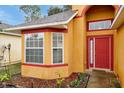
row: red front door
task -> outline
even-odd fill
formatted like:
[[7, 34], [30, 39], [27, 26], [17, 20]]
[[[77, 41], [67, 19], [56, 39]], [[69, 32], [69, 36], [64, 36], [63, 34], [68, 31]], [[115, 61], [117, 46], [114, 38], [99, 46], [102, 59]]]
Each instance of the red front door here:
[[92, 37], [88, 37], [88, 65], [87, 63], [88, 68], [92, 68], [107, 69], [112, 69], [112, 36], [94, 36]]

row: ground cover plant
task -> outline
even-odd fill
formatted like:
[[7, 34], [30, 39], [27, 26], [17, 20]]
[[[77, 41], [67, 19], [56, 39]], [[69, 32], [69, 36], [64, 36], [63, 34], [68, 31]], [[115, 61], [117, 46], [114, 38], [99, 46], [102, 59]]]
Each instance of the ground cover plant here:
[[[0, 67], [0, 87], [7, 87], [5, 82], [8, 81], [10, 81], [12, 79], [13, 75], [19, 74], [21, 70], [21, 63], [15, 63], [17, 64], [5, 65]], [[8, 87], [15, 87], [13, 86], [15, 85], [12, 86], [12, 84], [9, 84]]]
[[[20, 74], [16, 75], [14, 75], [11, 79], [11, 80], [6, 81], [6, 84], [11, 85], [15, 85], [15, 87], [28, 88], [74, 88], [72, 87], [79, 88], [85, 88], [87, 84], [89, 78], [89, 74], [83, 73], [74, 73], [69, 76], [70, 77], [65, 78], [61, 78], [50, 80], [40, 79], [28, 77], [21, 77], [21, 76]], [[73, 83], [73, 81], [76, 81], [74, 80], [78, 80], [78, 82]], [[80, 82], [81, 83], [77, 84], [76, 83]]]

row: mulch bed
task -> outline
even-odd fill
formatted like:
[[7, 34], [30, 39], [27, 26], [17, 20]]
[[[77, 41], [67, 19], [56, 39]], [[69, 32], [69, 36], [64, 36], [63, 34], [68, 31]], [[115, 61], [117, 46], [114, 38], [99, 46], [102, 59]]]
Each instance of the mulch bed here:
[[[28, 77], [21, 77], [21, 75], [15, 75], [15, 77], [14, 75], [10, 81], [6, 81], [7, 85], [8, 84], [16, 85], [16, 87], [29, 88], [56, 88], [57, 87], [56, 84], [56, 79], [50, 80], [40, 79]], [[78, 78], [79, 73], [74, 73], [72, 74], [68, 77], [63, 79], [65, 80], [62, 82], [62, 86], [60, 87], [65, 88], [69, 88], [70, 87], [70, 83]], [[81, 83], [81, 87], [84, 88], [86, 87], [89, 77], [89, 75], [86, 75], [84, 78], [83, 82]]]

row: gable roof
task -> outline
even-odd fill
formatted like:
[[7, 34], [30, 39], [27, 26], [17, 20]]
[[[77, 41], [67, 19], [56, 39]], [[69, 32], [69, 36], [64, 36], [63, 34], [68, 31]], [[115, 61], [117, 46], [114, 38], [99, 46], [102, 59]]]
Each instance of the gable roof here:
[[7, 30], [20, 30], [29, 29], [41, 27], [41, 28], [44, 27], [54, 26], [58, 25], [62, 25], [66, 24], [72, 20], [77, 14], [77, 11], [68, 10], [68, 11], [63, 12], [56, 14], [46, 17], [40, 19], [36, 21], [32, 21], [30, 22], [17, 25], [10, 28], [4, 29]]
[[3, 29], [8, 28], [13, 26], [5, 23], [0, 22], [0, 29]]
[[[21, 36], [21, 34], [20, 33], [11, 31], [9, 32], [3, 31], [5, 32], [0, 32], [0, 34], [3, 34], [16, 36]], [[6, 29], [14, 26], [1, 22], [0, 23], [0, 30]]]

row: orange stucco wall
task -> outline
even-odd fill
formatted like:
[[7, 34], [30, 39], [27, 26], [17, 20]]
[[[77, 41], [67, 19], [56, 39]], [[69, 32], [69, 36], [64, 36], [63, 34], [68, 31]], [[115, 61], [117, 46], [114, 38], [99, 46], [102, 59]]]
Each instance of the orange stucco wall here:
[[73, 68], [72, 68], [74, 64], [73, 61], [73, 47], [74, 41], [73, 43], [74, 38], [73, 33], [73, 21], [74, 23], [73, 19], [68, 25], [68, 33], [65, 33], [65, 40], [64, 40], [66, 44], [64, 45], [66, 45], [64, 50], [66, 51], [65, 55], [65, 59], [67, 59], [68, 65], [68, 74], [69, 76], [72, 72]]
[[74, 62], [73, 67], [73, 71], [76, 72], [83, 72], [85, 70], [86, 58], [86, 21], [85, 23], [86, 19], [85, 17], [81, 17], [83, 18], [74, 19], [74, 33], [73, 31], [74, 35], [74, 42], [73, 40], [74, 44], [74, 48], [73, 53], [74, 51], [73, 55], [74, 53], [73, 62], [74, 60], [73, 64]]
[[117, 68], [116, 72], [118, 75], [121, 82], [122, 87], [124, 87], [124, 25], [120, 27], [117, 31]]
[[30, 66], [22, 66], [22, 76], [31, 77], [39, 78], [44, 79], [51, 79], [60, 78], [59, 75], [62, 77], [67, 77], [68, 75], [68, 67], [49, 67], [51, 68], [44, 67]]
[[[78, 10], [78, 16], [81, 16], [86, 14], [87, 10], [93, 6], [94, 5], [72, 5], [72, 10]], [[117, 12], [120, 6], [121, 5], [112, 5], [115, 9], [115, 16]], [[104, 4], [103, 6], [105, 6]]]
[[93, 6], [86, 12], [87, 20], [88, 21], [94, 20], [98, 20], [107, 19], [114, 18], [114, 8], [109, 6], [102, 6], [98, 5], [100, 6]]

